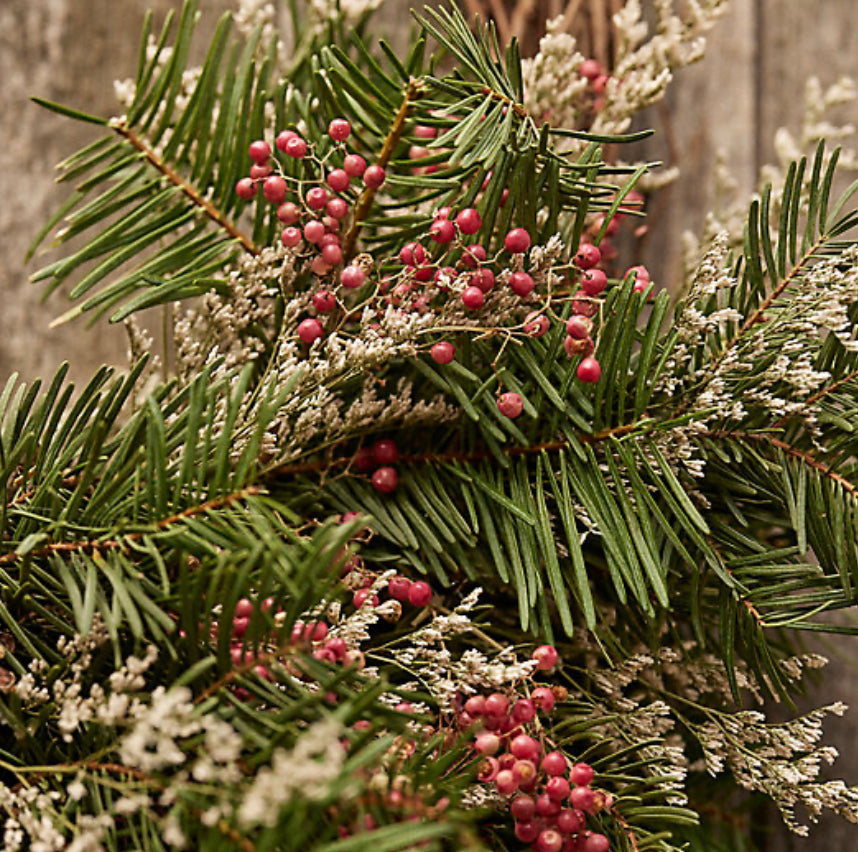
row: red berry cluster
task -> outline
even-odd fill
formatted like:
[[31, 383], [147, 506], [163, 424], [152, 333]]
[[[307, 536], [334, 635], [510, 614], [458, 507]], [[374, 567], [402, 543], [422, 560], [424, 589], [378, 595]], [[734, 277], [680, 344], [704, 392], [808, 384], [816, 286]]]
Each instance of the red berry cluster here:
[[[329, 626], [324, 620], [296, 621], [292, 628], [287, 648], [278, 647], [274, 654], [264, 649], [266, 645], [270, 646], [279, 641], [274, 631], [268, 634], [256, 649], [244, 646], [243, 638], [255, 611], [270, 612], [274, 600], [270, 598], [255, 602], [248, 598], [241, 598], [236, 602], [231, 627], [231, 661], [235, 667], [253, 671], [256, 675], [267, 680], [276, 679], [269, 665], [275, 661], [283, 665], [285, 669], [295, 676], [304, 677], [304, 673], [288, 659], [290, 653], [298, 651], [309, 652], [317, 659], [333, 664], [338, 663], [363, 668], [363, 654], [356, 650], [349, 651], [344, 641], [337, 637], [329, 637]], [[235, 694], [244, 701], [250, 699], [250, 693], [243, 687], [238, 687]], [[216, 637], [217, 621], [212, 624], [212, 635]]]
[[[264, 199], [277, 207], [276, 216], [284, 226], [280, 239], [287, 248], [297, 249], [306, 243], [312, 272], [320, 276], [330, 275], [343, 261], [341, 230], [356, 196], [352, 181], [360, 180], [365, 187], [377, 189], [385, 182], [385, 169], [378, 164], [368, 165], [361, 155], [348, 152], [345, 143], [352, 131], [348, 120], [337, 118], [329, 123], [328, 134], [335, 146], [322, 157], [318, 157], [305, 139], [294, 130], [283, 130], [276, 137], [275, 148], [282, 156], [305, 163], [304, 176], [298, 178], [288, 175], [266, 141], [257, 140], [250, 144], [249, 154], [253, 162], [249, 176], [238, 181], [235, 192], [244, 200], [253, 200], [261, 184]], [[323, 328], [318, 319], [310, 317], [298, 326], [299, 338], [308, 345], [323, 336]], [[336, 305], [336, 297], [327, 289], [320, 289], [313, 297], [314, 308], [322, 314], [332, 311]], [[340, 282], [347, 289], [359, 288], [363, 283], [363, 272], [359, 267], [350, 266], [343, 270]]]
[[[562, 687], [538, 686], [528, 696], [510, 695], [499, 692], [468, 697], [457, 716], [457, 725], [467, 729], [477, 728], [473, 743], [474, 751], [483, 758], [478, 769], [478, 780], [493, 787], [502, 797], [507, 797], [516, 837], [522, 842], [531, 844], [535, 852], [607, 852], [610, 844], [604, 835], [587, 830], [587, 817], [599, 812], [608, 802], [607, 795], [590, 787], [595, 774], [589, 765], [582, 763], [569, 766], [566, 757], [558, 750], [545, 751], [538, 732], [538, 714], [551, 714], [556, 702], [555, 690], [563, 693]], [[539, 670], [551, 670], [559, 660], [555, 647], [544, 645], [532, 652]]]
[[[401, 576], [395, 576], [389, 580], [385, 590], [390, 599], [419, 608], [424, 608], [430, 604], [432, 597], [432, 588], [424, 581], [413, 581]], [[360, 572], [359, 579], [362, 584], [353, 594], [353, 605], [358, 610], [367, 603], [374, 608], [379, 606], [381, 602], [378, 594], [372, 590], [376, 577], [370, 573]], [[346, 583], [352, 584], [359, 578], [349, 578]], [[396, 609], [397, 619], [401, 609]]]
[[399, 480], [397, 471], [394, 466], [399, 459], [400, 454], [394, 439], [381, 439], [374, 442], [373, 447], [362, 447], [355, 454], [352, 461], [355, 470], [362, 473], [372, 473], [372, 483], [374, 488], [381, 493], [388, 494], [396, 490]]

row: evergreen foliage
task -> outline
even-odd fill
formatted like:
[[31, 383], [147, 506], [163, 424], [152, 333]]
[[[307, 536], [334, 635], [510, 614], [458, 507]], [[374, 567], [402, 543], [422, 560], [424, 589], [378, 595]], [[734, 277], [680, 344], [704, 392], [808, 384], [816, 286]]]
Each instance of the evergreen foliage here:
[[[858, 261], [852, 188], [835, 200], [838, 155], [824, 148], [792, 165], [781, 192], [765, 191], [750, 207], [742, 246], [714, 240], [680, 301], [627, 273], [606, 290], [595, 317], [600, 381], [582, 383], [564, 349], [576, 250], [588, 232], [598, 243], [646, 170], [609, 164], [603, 148], [640, 139], [551, 126], [529, 113], [517, 45], [499, 46], [492, 24], [469, 23], [454, 6], [422, 13], [406, 57], [367, 39], [366, 13], [355, 22], [342, 11], [319, 26], [293, 2], [296, 50], [284, 69], [278, 39], [260, 25], [247, 39], [223, 16], [200, 69], [188, 65], [198, 6], [189, 0], [154, 38], [146, 18], [133, 98], [120, 118], [99, 118], [37, 99], [42, 105], [100, 127], [102, 136], [60, 166], [74, 190], [41, 235], [75, 247], [33, 276], [75, 302], [62, 321], [88, 314], [121, 322], [152, 306], [234, 305], [242, 282], [264, 279], [263, 291], [244, 291], [257, 314], [225, 342], [207, 325], [196, 367], [177, 363], [152, 385], [152, 358], [137, 359], [127, 376], [103, 368], [82, 391], [67, 385], [63, 367], [46, 387], [9, 382], [0, 398], [3, 536], [0, 570], [0, 813], [35, 848], [313, 850], [520, 849], [508, 811], [476, 778], [484, 769], [455, 718], [471, 688], [503, 669], [495, 689], [522, 696], [537, 686], [553, 686], [557, 707], [539, 722], [540, 735], [574, 761], [592, 764], [601, 798], [588, 824], [620, 852], [751, 849], [752, 837], [723, 817], [737, 786], [774, 799], [790, 823], [824, 803], [856, 821], [858, 792], [815, 781], [821, 713], [776, 726], [742, 707], [756, 696], [791, 703], [817, 659], [803, 654], [802, 631], [853, 632], [823, 615], [855, 605], [858, 586]], [[341, 297], [330, 324], [343, 340], [367, 343], [371, 321], [388, 322], [378, 284], [403, 275], [399, 249], [426, 236], [436, 207], [476, 208], [482, 227], [470, 240], [500, 258], [510, 228], [526, 228], [540, 285], [529, 305], [552, 319], [543, 337], [525, 333], [526, 318], [493, 302], [468, 321], [414, 323], [361, 359], [294, 343], [321, 274], [275, 245], [283, 225], [262, 195], [246, 206], [234, 188], [248, 170], [248, 145], [297, 127], [326, 165], [339, 156], [327, 124], [340, 115], [352, 123], [351, 147], [388, 172], [383, 189], [348, 190], [352, 216], [342, 234], [343, 253], [373, 274], [372, 293]], [[382, 595], [391, 572], [431, 583], [430, 609], [352, 604], [358, 579]], [[380, 436], [396, 438], [398, 487], [385, 494], [354, 469], [356, 453]], [[354, 665], [334, 664], [301, 638], [307, 620], [341, 617]], [[369, 386], [382, 402], [376, 416], [302, 431], [300, 415], [360, 406]], [[562, 661], [549, 675], [527, 666], [533, 644], [554, 644]], [[444, 366], [425, 356], [438, 340], [455, 340], [456, 360]], [[523, 416], [505, 417], [496, 401], [502, 390], [521, 395]], [[35, 844], [37, 816], [66, 838], [52, 847]], [[409, 157], [415, 125], [435, 129], [425, 154]], [[302, 160], [279, 156], [283, 176], [307, 183]], [[257, 601], [237, 641], [234, 626], [244, 600]], [[461, 674], [479, 651], [471, 683]], [[254, 355], [233, 358], [235, 342]]]

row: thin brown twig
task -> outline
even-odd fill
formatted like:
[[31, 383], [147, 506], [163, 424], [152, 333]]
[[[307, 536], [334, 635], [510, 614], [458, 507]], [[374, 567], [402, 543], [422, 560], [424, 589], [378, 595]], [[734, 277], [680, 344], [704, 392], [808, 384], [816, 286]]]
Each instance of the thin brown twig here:
[[[426, 464], [440, 464], [456, 462], [474, 462], [493, 458], [492, 452], [488, 450], [469, 452], [428, 453], [402, 456], [400, 460], [404, 463], [417, 465]], [[283, 465], [272, 468], [265, 474], [268, 480], [286, 476], [318, 472], [335, 467], [346, 466], [352, 462], [351, 455], [338, 458]], [[504, 448], [504, 453], [511, 457], [529, 456], [547, 452], [557, 452], [569, 446], [567, 439], [525, 446], [520, 445]], [[613, 438], [621, 437], [640, 428], [642, 422], [637, 422], [594, 433], [581, 433], [576, 436], [581, 444], [595, 444]]]
[[478, 15], [482, 17], [486, 17], [486, 10], [480, 0], [464, 0], [466, 9], [471, 16]]
[[[412, 78], [406, 89], [404, 97], [384, 142], [376, 164], [382, 168], [386, 168], [403, 133], [410, 108], [419, 93], [419, 81]], [[367, 215], [373, 204], [378, 188], [367, 186], [361, 194], [356, 205], [351, 226], [343, 242], [343, 254], [346, 263], [353, 258], [358, 237]]]
[[[55, 542], [28, 552], [27, 556], [41, 557], [57, 553], [76, 553], [90, 551], [115, 550], [124, 547], [127, 542], [140, 540], [150, 531], [131, 533], [120, 540], [111, 539], [62, 542]], [[183, 519], [194, 517], [244, 499], [261, 492], [257, 486], [251, 486], [239, 491], [213, 499], [158, 521], [155, 527], [161, 531]], [[0, 564], [6, 564], [20, 560], [24, 556], [13, 551], [0, 556]]]
[[131, 144], [135, 148], [143, 154], [147, 161], [151, 164], [198, 206], [213, 221], [230, 235], [234, 239], [238, 241], [247, 252], [255, 256], [259, 255], [260, 251], [249, 237], [240, 231], [235, 224], [228, 219], [209, 201], [200, 195], [198, 191], [186, 181], [133, 131], [120, 121], [116, 121], [111, 125], [114, 130]]
[[[849, 373], [840, 379], [830, 384], [808, 398], [804, 401], [803, 405], [810, 406], [827, 395], [835, 391], [852, 380], [858, 377], [858, 370]], [[776, 422], [774, 426], [778, 428], [784, 425], [789, 419], [789, 414]]]
[[610, 67], [609, 44], [609, 35], [607, 27], [607, 12], [604, 0], [591, 0], [591, 17], [594, 47], [593, 54], [597, 58], [604, 68]]
[[481, 88], [481, 94], [490, 95], [495, 99], [500, 101], [511, 107], [519, 115], [524, 118], [529, 118], [530, 116], [525, 107], [506, 96], [486, 86]]
[[724, 430], [720, 431], [709, 431], [701, 434], [712, 439], [731, 439], [768, 444], [780, 450], [785, 454], [801, 461], [805, 464], [821, 472], [828, 478], [842, 486], [851, 496], [858, 497], [858, 486], [831, 468], [831, 466], [821, 461], [808, 451], [798, 449], [786, 442], [765, 433], [749, 433]]
[[514, 8], [510, 24], [511, 34], [522, 40], [528, 18], [532, 15], [536, 5], [536, 0], [518, 0]]
[[574, 20], [577, 16], [583, 0], [569, 0], [564, 13], [560, 29], [565, 32], [570, 31]]

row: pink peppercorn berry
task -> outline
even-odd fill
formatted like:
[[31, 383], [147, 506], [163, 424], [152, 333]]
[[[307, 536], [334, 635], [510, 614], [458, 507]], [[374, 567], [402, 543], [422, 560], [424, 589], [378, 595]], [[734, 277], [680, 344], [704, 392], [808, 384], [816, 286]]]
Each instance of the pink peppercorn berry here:
[[275, 140], [275, 144], [278, 150], [285, 153], [288, 141], [292, 138], [297, 136], [298, 134], [291, 130], [284, 130], [278, 134]]
[[581, 339], [567, 336], [564, 341], [564, 350], [569, 358], [578, 357], [586, 357], [592, 355], [595, 348], [595, 344], [592, 338], [588, 337]]
[[582, 830], [586, 824], [586, 817], [582, 812], [571, 808], [565, 808], [557, 815], [555, 824], [558, 830], [565, 835], [576, 834]]
[[561, 852], [563, 845], [563, 839], [560, 833], [555, 829], [548, 828], [540, 832], [534, 844], [534, 848], [535, 852]]
[[343, 258], [342, 248], [337, 244], [329, 243], [322, 246], [321, 256], [323, 261], [326, 265], [331, 267], [339, 265]]
[[532, 653], [532, 657], [537, 663], [537, 669], [545, 671], [554, 668], [558, 661], [559, 657], [557, 650], [552, 645], [543, 645], [536, 648]]
[[367, 164], [363, 157], [357, 154], [348, 154], [344, 160], [343, 169], [349, 177], [358, 178], [362, 176], [367, 168]]
[[388, 592], [393, 599], [403, 602], [408, 600], [409, 593], [411, 586], [411, 581], [404, 577], [392, 577], [388, 584]]
[[416, 607], [425, 607], [430, 603], [432, 595], [432, 590], [428, 583], [421, 581], [417, 581], [412, 583], [409, 590], [408, 599], [410, 604]]
[[584, 786], [575, 786], [569, 794], [569, 801], [572, 807], [578, 810], [588, 812], [592, 809], [595, 799], [594, 791], [590, 787]]
[[326, 231], [323, 223], [317, 220], [311, 220], [304, 225], [303, 234], [305, 239], [311, 243], [319, 243], [324, 236]]
[[577, 786], [588, 786], [593, 780], [595, 776], [595, 772], [589, 764], [583, 763], [575, 763], [570, 771], [570, 781]]
[[584, 358], [578, 366], [577, 371], [577, 375], [580, 380], [587, 383], [597, 383], [601, 377], [601, 367], [598, 361], [594, 357], [590, 356]]
[[538, 687], [531, 692], [531, 698], [537, 706], [542, 712], [549, 713], [554, 709], [556, 700], [553, 692], [548, 687]]
[[558, 776], [562, 775], [566, 772], [567, 766], [566, 759], [560, 751], [553, 751], [547, 753], [542, 759], [541, 767], [549, 776]]
[[302, 234], [299, 228], [293, 227], [286, 227], [281, 234], [281, 241], [284, 246], [288, 248], [295, 248], [302, 242]]
[[530, 247], [531, 243], [531, 239], [527, 230], [523, 228], [516, 228], [508, 232], [504, 240], [504, 245], [507, 251], [513, 254], [521, 254], [526, 252]]
[[548, 796], [556, 801], [561, 801], [570, 795], [570, 784], [566, 779], [558, 775], [552, 777], [546, 782], [545, 789]]
[[509, 282], [510, 288], [517, 296], [526, 297], [532, 292], [535, 286], [534, 280], [528, 273], [519, 271], [511, 274]]
[[589, 318], [581, 316], [573, 316], [566, 322], [566, 331], [569, 336], [577, 340], [586, 340], [592, 332], [593, 324]]
[[263, 179], [271, 175], [272, 167], [268, 164], [264, 164], [254, 163], [250, 170], [250, 175], [251, 179], [256, 180]]
[[494, 274], [491, 269], [484, 267], [471, 273], [471, 281], [484, 293], [488, 293], [494, 286], [495, 281]]
[[482, 220], [478, 212], [475, 208], [466, 208], [459, 213], [456, 217], [455, 222], [461, 233], [468, 235], [474, 234], [479, 231], [482, 225]]
[[399, 458], [399, 452], [395, 441], [388, 439], [380, 439], [373, 444], [372, 451], [374, 461], [379, 465], [391, 465], [396, 463]]
[[499, 772], [494, 781], [497, 791], [502, 795], [510, 795], [518, 789], [518, 783], [513, 772], [507, 769]]
[[261, 164], [267, 161], [271, 154], [271, 148], [269, 144], [263, 140], [256, 140], [249, 145], [249, 155], [255, 162]]
[[378, 596], [372, 593], [370, 589], [366, 588], [362, 588], [355, 592], [353, 599], [353, 604], [356, 609], [360, 609], [369, 599], [369, 604], [372, 608], [379, 606], [379, 601]]
[[328, 135], [335, 141], [341, 142], [346, 140], [349, 136], [351, 132], [351, 125], [347, 120], [340, 118], [336, 118], [331, 121], [328, 128]]
[[341, 282], [343, 286], [348, 289], [356, 289], [362, 287], [365, 281], [365, 274], [362, 268], [355, 265], [351, 265], [344, 268], [341, 274]]
[[331, 198], [326, 205], [326, 211], [330, 217], [336, 220], [343, 220], [348, 214], [348, 204], [344, 199], [338, 198]]
[[550, 327], [550, 321], [547, 317], [537, 312], [532, 312], [526, 316], [523, 325], [523, 329], [526, 334], [531, 337], [540, 337], [545, 335], [548, 331]]
[[455, 225], [447, 219], [443, 218], [437, 218], [430, 227], [429, 232], [431, 238], [436, 242], [442, 245], [450, 244], [455, 237]]
[[356, 451], [352, 460], [352, 464], [358, 472], [365, 473], [374, 470], [376, 466], [373, 458], [371, 449], [366, 447], [362, 447]]
[[584, 292], [591, 296], [597, 296], [604, 291], [608, 283], [607, 275], [601, 270], [597, 269], [589, 269], [583, 274], [581, 286]]
[[297, 159], [303, 158], [306, 155], [308, 146], [305, 140], [296, 134], [286, 141], [285, 146], [285, 153], [290, 156]]
[[512, 767], [513, 773], [520, 788], [525, 790], [532, 787], [537, 781], [538, 770], [534, 762], [530, 760], [519, 760]]
[[379, 467], [373, 474], [372, 479], [373, 486], [379, 493], [388, 494], [396, 490], [398, 483], [398, 475], [394, 467]]
[[416, 242], [412, 242], [405, 245], [399, 252], [399, 258], [402, 263], [407, 266], [414, 266], [423, 263], [426, 259], [426, 254], [425, 250], [421, 244]]
[[249, 201], [255, 197], [257, 190], [257, 186], [254, 180], [248, 177], [239, 180], [236, 185], [235, 189], [236, 193], [242, 200]]
[[594, 59], [586, 59], [581, 64], [578, 69], [581, 76], [592, 82], [598, 77], [603, 74], [603, 69], [600, 63]]
[[300, 219], [301, 213], [300, 208], [293, 202], [285, 202], [278, 207], [276, 213], [278, 219], [286, 225], [293, 225]]
[[510, 804], [510, 813], [516, 821], [529, 821], [533, 819], [536, 812], [534, 799], [530, 796], [522, 794], [513, 799]]
[[481, 288], [473, 285], [466, 288], [463, 292], [461, 298], [465, 307], [470, 310], [477, 310], [483, 306], [485, 299], [484, 294]]
[[298, 325], [297, 332], [300, 339], [306, 344], [311, 344], [316, 340], [323, 336], [323, 330], [321, 325], [317, 319], [309, 318], [304, 320]]
[[327, 182], [331, 189], [336, 192], [344, 192], [349, 186], [350, 182], [350, 178], [344, 169], [334, 169], [327, 175]]
[[501, 716], [507, 712], [509, 705], [509, 699], [503, 693], [493, 693], [485, 698], [485, 713], [491, 716]]
[[550, 818], [557, 816], [562, 809], [560, 802], [551, 798], [547, 793], [543, 793], [537, 797], [536, 801], [537, 815]]
[[512, 392], [504, 392], [498, 399], [497, 405], [500, 413], [510, 418], [517, 418], [523, 412], [523, 399], [518, 393]]
[[477, 268], [480, 263], [485, 262], [487, 256], [485, 248], [477, 243], [464, 248], [462, 255], [461, 262], [464, 267], [471, 269]]
[[314, 210], [320, 210], [326, 206], [328, 199], [328, 195], [325, 189], [321, 187], [315, 187], [306, 192], [306, 201], [308, 206]]
[[449, 364], [454, 360], [456, 351], [455, 347], [452, 343], [445, 341], [440, 341], [432, 346], [430, 353], [433, 360], [440, 365], [445, 365]]
[[582, 852], [608, 852], [610, 845], [609, 839], [604, 835], [597, 833], [589, 833], [584, 839], [582, 848]]
[[384, 182], [386, 178], [386, 173], [383, 167], [375, 164], [366, 168], [363, 174], [363, 179], [366, 186], [375, 189], [379, 188]]
[[597, 246], [588, 243], [584, 243], [579, 246], [575, 256], [575, 264], [580, 268], [586, 270], [595, 267], [601, 261], [601, 253]]
[[529, 699], [518, 699], [515, 704], [512, 711], [513, 720], [519, 724], [531, 722], [536, 717], [537, 711], [535, 703]]
[[287, 186], [285, 181], [282, 177], [276, 176], [266, 178], [263, 184], [263, 194], [266, 200], [274, 204], [280, 204], [285, 201]]
[[313, 295], [312, 302], [315, 309], [320, 313], [328, 313], [336, 307], [336, 300], [333, 294], [328, 291], [323, 289], [318, 291]]
[[541, 831], [539, 823], [533, 820], [522, 820], [515, 823], [515, 834], [517, 839], [524, 843], [533, 843], [538, 837]]

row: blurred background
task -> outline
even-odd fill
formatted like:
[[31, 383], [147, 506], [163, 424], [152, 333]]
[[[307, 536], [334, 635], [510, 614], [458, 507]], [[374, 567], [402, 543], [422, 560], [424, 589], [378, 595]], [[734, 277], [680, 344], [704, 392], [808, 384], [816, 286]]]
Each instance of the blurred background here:
[[[142, 15], [150, 7], [160, 16], [181, 2], [173, 0], [0, 0], [0, 209], [0, 381], [17, 371], [24, 379], [51, 375], [62, 360], [70, 360], [75, 381], [84, 381], [100, 363], [126, 364], [126, 339], [123, 329], [102, 324], [89, 331], [82, 322], [50, 329], [49, 322], [69, 307], [61, 292], [42, 303], [40, 286], [28, 283], [28, 276], [40, 263], [25, 264], [26, 249], [67, 191], [54, 183], [54, 164], [93, 138], [91, 126], [72, 123], [33, 105], [28, 96], [37, 95], [103, 116], [117, 113], [112, 81], [134, 74]], [[858, 0], [733, 0], [727, 13], [710, 34], [704, 61], [678, 73], [665, 101], [644, 116], [642, 124], [658, 131], [635, 155], [681, 168], [680, 179], [648, 200], [648, 227], [635, 248], [656, 282], [675, 289], [681, 278], [681, 241], [683, 230], [699, 232], [715, 199], [718, 155], [723, 154], [741, 197], [751, 196], [761, 167], [775, 159], [774, 137], [780, 126], [799, 134], [805, 111], [805, 79], [815, 74], [826, 87], [844, 75], [858, 76]], [[613, 49], [610, 18], [624, 0], [460, 0], [467, 12], [493, 15], [503, 41], [517, 34], [525, 56], [535, 52], [547, 18], [560, 15], [585, 52], [610, 66]], [[841, 700], [857, 705], [854, 712], [829, 724], [829, 741], [841, 751], [836, 774], [858, 785], [858, 669], [853, 664], [858, 640], [842, 639], [818, 649], [832, 659], [822, 687], [807, 706]], [[761, 816], [766, 852], [808, 852], [822, 848], [839, 852], [858, 850], [858, 827], [832, 817], [805, 839], [788, 837]], [[421, 4], [416, 0], [387, 0], [376, 17], [379, 31], [401, 46], [408, 37], [408, 7]], [[231, 0], [200, 0], [204, 16], [198, 45], [201, 50], [220, 13], [236, 4]], [[831, 114], [836, 124], [858, 119], [854, 103]], [[641, 0], [650, 15], [657, 0]]]

